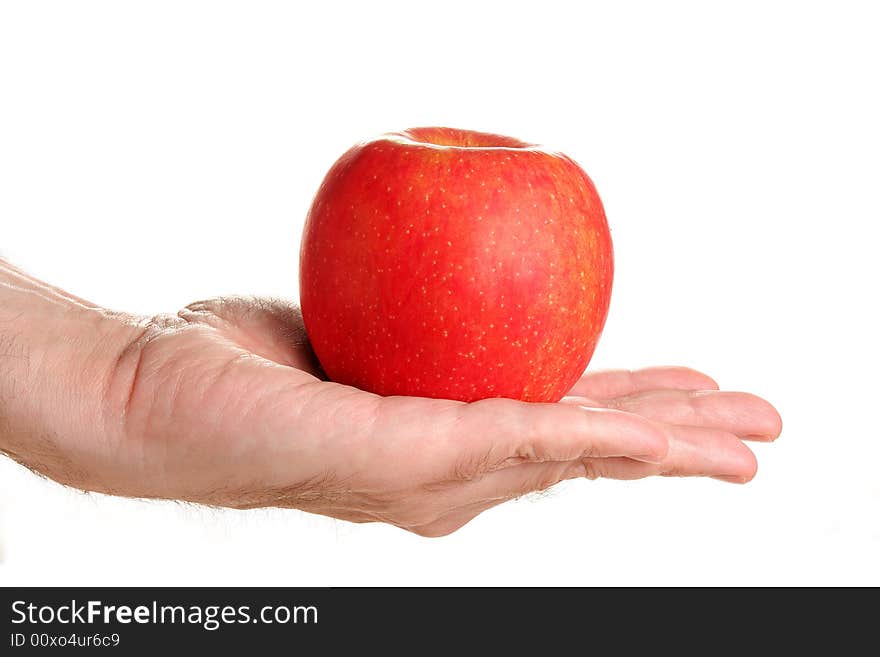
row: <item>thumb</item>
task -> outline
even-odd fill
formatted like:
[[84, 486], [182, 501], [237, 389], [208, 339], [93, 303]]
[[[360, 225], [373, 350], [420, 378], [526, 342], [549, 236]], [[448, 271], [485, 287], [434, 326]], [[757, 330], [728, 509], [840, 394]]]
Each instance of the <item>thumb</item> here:
[[232, 296], [200, 301], [190, 304], [178, 313], [180, 317], [192, 323], [203, 323], [218, 329], [241, 347], [271, 361], [305, 371], [319, 378], [326, 379], [307, 339], [300, 309], [296, 304], [285, 299], [272, 297]]

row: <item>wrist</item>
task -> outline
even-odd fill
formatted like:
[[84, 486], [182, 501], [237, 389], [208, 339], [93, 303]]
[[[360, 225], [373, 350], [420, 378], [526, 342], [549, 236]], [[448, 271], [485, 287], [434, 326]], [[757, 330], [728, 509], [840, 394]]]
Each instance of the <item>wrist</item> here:
[[93, 393], [106, 387], [114, 360], [118, 358], [134, 328], [126, 316], [109, 313], [94, 305], [47, 285], [0, 261], [0, 450], [27, 466], [63, 483], [94, 489], [95, 458], [105, 430], [102, 403], [105, 395]]

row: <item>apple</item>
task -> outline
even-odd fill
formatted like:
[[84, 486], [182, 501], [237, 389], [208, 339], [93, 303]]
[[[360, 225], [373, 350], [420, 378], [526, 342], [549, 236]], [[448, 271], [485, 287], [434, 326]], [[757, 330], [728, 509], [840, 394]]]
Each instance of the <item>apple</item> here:
[[300, 297], [305, 328], [318, 359], [329, 379], [383, 395], [407, 395], [472, 401], [495, 396], [547, 403], [559, 400], [583, 373], [593, 353], [607, 316], [613, 277], [612, 243], [602, 203], [590, 178], [571, 158], [557, 152], [500, 135], [432, 126], [390, 133], [352, 147], [332, 166], [316, 194], [305, 223], [300, 256]]

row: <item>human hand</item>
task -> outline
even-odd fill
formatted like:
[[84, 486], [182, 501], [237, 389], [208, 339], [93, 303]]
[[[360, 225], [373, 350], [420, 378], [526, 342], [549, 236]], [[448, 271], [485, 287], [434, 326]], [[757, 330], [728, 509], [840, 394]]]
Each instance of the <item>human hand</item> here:
[[[719, 392], [710, 377], [684, 368], [657, 368], [633, 372], [599, 372], [585, 376], [561, 404], [535, 404], [497, 398], [471, 403], [407, 397], [381, 397], [322, 379], [320, 369], [308, 345], [297, 308], [281, 300], [233, 298], [195, 303], [176, 315], [145, 319], [103, 311], [87, 303], [66, 310], [77, 319], [77, 340], [85, 340], [84, 321], [100, 339], [101, 356], [87, 361], [65, 358], [48, 347], [40, 361], [54, 364], [55, 386], [43, 385], [44, 371], [31, 372], [31, 390], [53, 390], [59, 398], [30, 405], [40, 411], [38, 432], [13, 432], [0, 447], [25, 464], [57, 480], [84, 489], [136, 497], [177, 499], [233, 508], [291, 507], [353, 521], [382, 521], [431, 537], [451, 533], [491, 506], [574, 477], [633, 479], [653, 475], [706, 475], [729, 481], [747, 482], [755, 473], [756, 459], [740, 439], [771, 440], [780, 433], [780, 417], [770, 405], [751, 394]], [[36, 443], [20, 436], [43, 435]], [[26, 414], [14, 414], [20, 427]], [[82, 388], [83, 375], [92, 384]]]

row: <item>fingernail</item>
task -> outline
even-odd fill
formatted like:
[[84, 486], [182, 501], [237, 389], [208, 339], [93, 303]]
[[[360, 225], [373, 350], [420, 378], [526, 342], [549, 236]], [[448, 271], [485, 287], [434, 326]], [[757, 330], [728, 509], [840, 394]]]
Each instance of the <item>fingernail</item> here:
[[749, 482], [750, 478], [740, 476], [736, 476], [716, 475], [711, 478], [728, 483], [739, 484], [741, 485]]
[[776, 437], [770, 435], [764, 434], [751, 434], [743, 436], [743, 440], [757, 441], [764, 442], [772, 442], [776, 440]]

